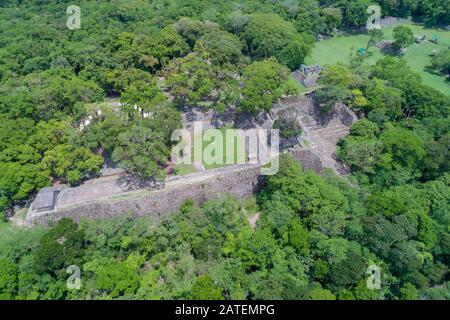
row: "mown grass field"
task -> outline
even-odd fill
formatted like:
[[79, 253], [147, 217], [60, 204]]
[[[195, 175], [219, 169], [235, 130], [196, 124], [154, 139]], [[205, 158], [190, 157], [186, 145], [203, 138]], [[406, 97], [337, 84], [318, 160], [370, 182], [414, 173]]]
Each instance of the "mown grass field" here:
[[[426, 28], [420, 25], [414, 24], [410, 22], [402, 23], [411, 28], [414, 34], [426, 35], [426, 40], [419, 44], [415, 43], [409, 47], [403, 56], [409, 66], [416, 72], [420, 74], [425, 84], [438, 90], [450, 96], [450, 85], [443, 76], [431, 73], [426, 70], [427, 66], [431, 65], [431, 56], [432, 50], [448, 50], [450, 43], [450, 32], [446, 31]], [[351, 53], [356, 54], [358, 48], [365, 48], [370, 36], [363, 34], [349, 36], [337, 35], [335, 37], [318, 42], [313, 50], [312, 54], [306, 60], [307, 65], [316, 64], [323, 65], [349, 61]], [[365, 63], [371, 65], [375, 64], [377, 60], [384, 56], [377, 47], [371, 47], [370, 50], [373, 54], [365, 59]], [[392, 32], [397, 24], [382, 29], [383, 33], [383, 39], [388, 40], [393, 40]], [[429, 41], [434, 34], [439, 37], [439, 43], [435, 44]]]
[[185, 175], [197, 172], [196, 168], [191, 164], [180, 164], [174, 166], [174, 170], [173, 175], [178, 176]]
[[[223, 140], [222, 147], [220, 147], [221, 143], [212, 139], [212, 141], [204, 141], [206, 140], [210, 140], [210, 137], [204, 135], [202, 140], [202, 136], [195, 136], [194, 139], [200, 139], [202, 147], [202, 163], [205, 169], [209, 170], [210, 169], [221, 167], [228, 165], [237, 164], [239, 158], [245, 159], [245, 148], [239, 139], [234, 139], [233, 147], [228, 148], [227, 137], [226, 131], [230, 129], [233, 134], [235, 129], [223, 127], [225, 128], [217, 129], [216, 133], [220, 133]], [[191, 164], [181, 164], [173, 166], [175, 170], [175, 175], [182, 175], [192, 173], [196, 171], [195, 167]], [[235, 160], [231, 163], [227, 163], [227, 156]], [[193, 144], [191, 154], [194, 160], [194, 146]], [[208, 160], [204, 158], [208, 155], [211, 155], [212, 159]], [[212, 163], [213, 159], [218, 159], [217, 163]]]
[[[220, 143], [215, 141], [203, 141], [203, 156], [210, 154], [215, 158], [220, 159], [217, 163], [212, 164], [207, 162], [205, 158], [203, 158], [203, 164], [206, 169], [211, 169], [228, 165], [237, 164], [238, 157], [245, 157], [245, 150], [240, 140], [236, 138], [234, 142], [232, 148], [228, 148], [227, 134], [226, 133], [229, 129], [231, 133], [235, 133], [235, 129], [225, 127], [218, 130], [223, 138], [222, 148], [220, 148]], [[227, 156], [235, 160], [233, 163], [227, 163]]]

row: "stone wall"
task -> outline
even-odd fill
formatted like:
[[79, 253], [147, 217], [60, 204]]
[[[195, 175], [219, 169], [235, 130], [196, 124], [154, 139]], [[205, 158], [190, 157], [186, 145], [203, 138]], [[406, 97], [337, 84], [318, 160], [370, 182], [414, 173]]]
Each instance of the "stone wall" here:
[[310, 149], [308, 148], [303, 148], [301, 149], [295, 149], [290, 151], [290, 153], [294, 159], [300, 161], [301, 165], [304, 170], [312, 170], [319, 174], [322, 173], [323, 169], [325, 168], [323, 162], [319, 156]]
[[[260, 175], [261, 165], [237, 165], [179, 177], [175, 180], [169, 181], [164, 189], [151, 191], [145, 189], [126, 192], [112, 196], [86, 201], [66, 206], [57, 206], [55, 210], [44, 212], [36, 212], [32, 203], [26, 218], [27, 226], [37, 225], [47, 225], [62, 218], [67, 217], [77, 222], [83, 217], [90, 219], [105, 219], [125, 214], [129, 214], [134, 217], [151, 216], [159, 216], [177, 211], [185, 200], [190, 199], [199, 205], [211, 199], [219, 198], [225, 194], [230, 194], [238, 198], [248, 197], [259, 191], [263, 183], [264, 176]], [[320, 174], [324, 168], [324, 165], [316, 153], [308, 148], [289, 150], [290, 155], [301, 162], [303, 170], [312, 170]]]
[[31, 207], [27, 217], [27, 224], [32, 225], [39, 224], [48, 225], [50, 221], [55, 221], [67, 216], [77, 222], [83, 217], [94, 219], [103, 219], [121, 215], [127, 213], [135, 217], [146, 216], [158, 216], [179, 210], [182, 203], [188, 199], [192, 199], [196, 204], [201, 204], [210, 199], [217, 198], [227, 193], [240, 198], [247, 197], [258, 191], [261, 184], [260, 166], [244, 166], [218, 169], [213, 174], [209, 173], [200, 179], [191, 179], [191, 182], [179, 181], [167, 185], [165, 189], [152, 191], [146, 190], [135, 191], [112, 197], [78, 204], [78, 205], [41, 213], [33, 212]]
[[[125, 190], [118, 184], [111, 184], [108, 179], [91, 181], [94, 186], [84, 185], [77, 188], [69, 188], [62, 191], [58, 197], [57, 204], [54, 210], [45, 212], [35, 212], [33, 203], [29, 210], [26, 220], [29, 225], [38, 224], [46, 224], [64, 217], [68, 217], [78, 222], [83, 217], [94, 219], [103, 219], [121, 215], [127, 213], [135, 217], [146, 216], [158, 216], [179, 210], [182, 203], [188, 199], [192, 199], [196, 204], [201, 204], [210, 199], [219, 197], [226, 193], [242, 198], [252, 195], [261, 187], [260, 165], [236, 165], [169, 179], [164, 189], [151, 191], [144, 189], [131, 191]], [[308, 139], [308, 144], [302, 145], [289, 150], [293, 157], [300, 161], [304, 170], [313, 170], [320, 174], [325, 167], [330, 168], [339, 174], [346, 174], [346, 167], [336, 161], [334, 157], [336, 139], [348, 135], [349, 127], [357, 118], [355, 114], [343, 104], [335, 104], [330, 114], [319, 116], [316, 107], [310, 98], [291, 98], [284, 100], [280, 106], [274, 108], [271, 115], [274, 120], [278, 113], [284, 110], [291, 113], [301, 124], [304, 134]]]

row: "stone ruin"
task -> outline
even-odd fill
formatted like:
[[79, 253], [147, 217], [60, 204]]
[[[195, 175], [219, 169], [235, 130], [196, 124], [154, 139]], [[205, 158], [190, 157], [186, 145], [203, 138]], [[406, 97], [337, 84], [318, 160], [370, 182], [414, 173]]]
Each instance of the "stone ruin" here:
[[273, 119], [282, 116], [296, 119], [302, 128], [302, 136], [298, 138], [298, 145], [293, 147], [288, 150], [291, 154], [301, 162], [303, 167], [307, 169], [311, 169], [319, 173], [325, 168], [329, 168], [341, 175], [348, 173], [348, 167], [336, 160], [336, 145], [340, 139], [349, 134], [351, 125], [358, 119], [355, 113], [342, 103], [335, 103], [329, 113], [323, 114], [310, 97], [302, 98], [293, 97], [284, 99], [272, 109], [270, 114]]
[[309, 66], [302, 64], [299, 70], [297, 70], [291, 73], [292, 77], [301, 83], [306, 87], [308, 88], [313, 87], [317, 85], [317, 80], [321, 71], [324, 68], [317, 64]]
[[58, 194], [61, 191], [57, 188], [53, 187], [47, 187], [42, 189], [41, 189], [36, 198], [32, 206], [33, 206], [33, 210], [37, 212], [41, 212], [52, 211], [55, 207], [56, 202]]
[[[71, 188], [63, 186], [57, 188], [53, 187], [42, 189], [29, 209], [26, 219], [27, 225], [46, 224], [64, 217], [68, 217], [76, 221], [83, 217], [94, 219], [102, 219], [128, 213], [137, 217], [146, 215], [157, 216], [178, 210], [183, 201], [189, 198], [200, 204], [212, 198], [221, 197], [225, 192], [240, 198], [249, 196], [259, 189], [261, 180], [261, 164], [240, 164], [214, 169], [182, 176], [170, 177], [162, 190], [150, 190], [146, 188], [134, 188], [130, 182], [124, 183], [124, 175], [113, 175], [90, 180], [77, 187]], [[357, 119], [356, 115], [342, 103], [336, 103], [329, 114], [321, 114], [311, 98], [288, 97], [284, 99], [267, 114], [263, 114], [255, 119], [243, 117], [235, 118], [232, 112], [225, 117], [221, 116], [221, 125], [226, 123], [244, 127], [272, 128], [274, 121], [280, 117], [288, 117], [297, 120], [302, 129], [302, 134], [291, 147], [285, 150], [302, 163], [304, 170], [313, 170], [320, 174], [327, 167], [339, 174], [347, 174], [347, 168], [336, 159], [335, 154], [337, 141], [349, 133], [349, 128]], [[205, 121], [205, 128], [213, 126], [214, 113], [203, 113], [195, 109], [192, 114], [186, 113], [183, 120], [186, 126], [193, 121]]]
[[211, 109], [206, 110], [198, 107], [193, 108], [187, 108], [183, 111], [182, 115], [182, 119], [183, 127], [189, 130], [193, 129], [193, 123], [197, 121], [202, 122], [203, 129], [218, 128], [229, 126], [234, 126], [235, 122], [238, 117], [238, 114], [235, 107], [222, 113]]

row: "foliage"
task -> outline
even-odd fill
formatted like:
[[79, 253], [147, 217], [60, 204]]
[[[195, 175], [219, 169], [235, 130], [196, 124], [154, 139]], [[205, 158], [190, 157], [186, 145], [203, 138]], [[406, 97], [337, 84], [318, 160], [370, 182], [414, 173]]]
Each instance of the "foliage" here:
[[394, 41], [392, 45], [397, 50], [403, 49], [414, 43], [414, 35], [412, 31], [412, 30], [407, 27], [403, 26], [399, 26], [395, 28], [394, 27], [393, 33]]
[[256, 115], [263, 111], [267, 112], [275, 101], [281, 97], [282, 93], [282, 85], [288, 80], [288, 72], [286, 68], [275, 61], [276, 60], [268, 59], [270, 60], [256, 61], [251, 64], [244, 70], [243, 81], [244, 87], [242, 91], [242, 98], [239, 105], [241, 111], [248, 112]]
[[222, 300], [224, 299], [221, 293], [221, 288], [217, 287], [214, 283], [211, 277], [206, 275], [200, 275], [197, 279], [194, 285], [191, 290], [189, 299], [200, 300]]
[[432, 59], [432, 68], [437, 71], [443, 74], [444, 76], [449, 77], [450, 75], [450, 51], [446, 50], [448, 51], [442, 51], [435, 55]]
[[200, 102], [208, 99], [212, 93], [214, 86], [213, 77], [213, 69], [211, 65], [208, 61], [209, 56], [207, 52], [194, 52], [183, 58], [179, 58], [172, 61], [167, 68], [168, 77], [167, 80], [167, 85], [169, 86], [171, 93], [175, 98], [175, 102], [181, 106], [187, 104], [192, 106]]
[[321, 113], [329, 113], [336, 102], [344, 102], [349, 98], [349, 94], [348, 90], [339, 86], [333, 85], [326, 85], [326, 86], [319, 88], [315, 93], [314, 97], [316, 101], [321, 107]]
[[275, 129], [279, 129], [280, 131], [280, 137], [288, 139], [294, 137], [300, 136], [302, 132], [302, 130], [298, 122], [293, 119], [284, 118], [280, 118], [280, 119], [275, 120], [273, 127]]
[[82, 173], [89, 177], [98, 174], [103, 163], [102, 157], [93, 154], [86, 148], [74, 148], [68, 144], [62, 144], [51, 150], [45, 152], [42, 162], [44, 170], [48, 170], [50, 172], [51, 176], [57, 179], [62, 178], [71, 184], [75, 184], [81, 181]]
[[123, 168], [132, 173], [135, 173], [140, 179], [144, 180], [153, 176], [160, 178], [164, 175], [162, 169], [166, 162], [170, 152], [166, 145], [165, 145], [163, 137], [157, 132], [143, 126], [134, 125], [128, 130], [120, 134], [118, 138], [119, 142], [112, 155], [113, 160], [119, 163]]
[[[265, 177], [263, 188], [251, 206], [225, 194], [198, 207], [192, 200], [184, 203], [178, 212], [163, 217], [132, 219], [126, 215], [102, 221], [81, 220], [79, 225], [66, 218], [48, 227], [20, 228], [2, 222], [0, 226], [0, 299], [367, 299], [449, 299], [448, 267], [450, 263], [449, 118], [450, 98], [422, 83], [421, 77], [410, 69], [404, 57], [386, 56], [369, 67], [365, 58], [352, 59], [350, 64], [326, 65], [313, 98], [327, 113], [335, 102], [345, 102], [362, 118], [351, 127], [350, 133], [338, 146], [337, 155], [351, 170], [347, 180], [325, 171], [321, 176], [302, 170], [298, 162], [283, 154], [278, 175]], [[0, 214], [2, 219], [16, 205], [23, 205], [41, 188], [58, 182], [76, 184], [98, 174], [103, 162], [112, 160], [142, 180], [163, 177], [171, 145], [170, 136], [181, 124], [180, 109], [206, 105], [220, 112], [233, 108], [256, 115], [267, 111], [284, 95], [296, 93], [289, 81], [289, 70], [297, 69], [310, 54], [315, 37], [332, 34], [336, 28], [349, 34], [366, 26], [368, 0], [242, 1], [236, 4], [206, 0], [187, 1], [79, 1], [83, 14], [83, 28], [69, 31], [62, 20], [67, 5], [61, 2], [4, 0], [0, 9], [0, 176]], [[428, 26], [449, 25], [449, 8], [447, 0], [378, 1], [385, 16], [412, 17]], [[372, 290], [366, 287], [367, 267], [374, 264], [382, 269], [382, 289]], [[66, 269], [71, 265], [81, 267], [82, 289], [68, 291]], [[435, 55], [428, 70], [448, 76], [448, 49]], [[398, 26], [394, 32], [396, 50], [406, 47], [415, 40], [410, 29]], [[281, 120], [276, 123], [285, 138], [299, 134], [301, 128]], [[380, 32], [372, 31], [367, 49], [381, 38]], [[247, 221], [258, 213], [259, 218], [254, 229]], [[107, 102], [114, 97], [121, 105]]]
[[[124, 216], [102, 221], [82, 220], [78, 226], [66, 218], [47, 230], [20, 229], [13, 235], [2, 229], [0, 263], [0, 294], [6, 299], [29, 297], [35, 299], [234, 299], [238, 298], [281, 299], [445, 299], [445, 293], [435, 288], [444, 283], [448, 264], [448, 249], [443, 242], [448, 233], [448, 185], [435, 180], [422, 186], [404, 185], [390, 188], [364, 196], [346, 181], [330, 176], [320, 177], [311, 172], [304, 172], [293, 158], [282, 156], [278, 175], [267, 177], [266, 185], [258, 197], [258, 207], [229, 197], [212, 200], [199, 207], [188, 200], [177, 213], [157, 219], [134, 219]], [[74, 294], [65, 287], [65, 268], [73, 263], [82, 269], [82, 288]], [[382, 289], [378, 291], [366, 289], [366, 270], [372, 263], [382, 268]], [[374, 125], [364, 121], [353, 129], [361, 138], [377, 135]], [[247, 209], [262, 214], [255, 230], [249, 226]]]

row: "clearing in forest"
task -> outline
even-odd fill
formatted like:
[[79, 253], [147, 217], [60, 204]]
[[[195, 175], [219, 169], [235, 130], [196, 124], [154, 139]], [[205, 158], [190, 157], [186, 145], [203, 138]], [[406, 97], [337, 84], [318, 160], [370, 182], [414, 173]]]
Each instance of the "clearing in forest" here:
[[[438, 90], [447, 95], [450, 95], [450, 87], [449, 83], [442, 75], [434, 74], [425, 69], [431, 65], [431, 55], [434, 50], [441, 51], [448, 50], [450, 43], [450, 31], [426, 28], [423, 26], [409, 22], [403, 22], [382, 28], [384, 40], [393, 40], [392, 32], [394, 28], [401, 24], [409, 27], [415, 35], [426, 35], [426, 40], [420, 43], [415, 43], [408, 47], [403, 56], [409, 66], [422, 77], [423, 83]], [[348, 35], [336, 35], [332, 38], [321, 41], [316, 43], [311, 56], [306, 59], [307, 65], [316, 64], [325, 65], [327, 64], [334, 65], [340, 62], [345, 63], [350, 61], [350, 54], [356, 55], [358, 48], [365, 48], [370, 36], [366, 34]], [[372, 54], [365, 59], [365, 63], [371, 65], [384, 56], [377, 47], [372, 46], [369, 50]], [[439, 40], [438, 44], [429, 41], [433, 36], [437, 36]]]

